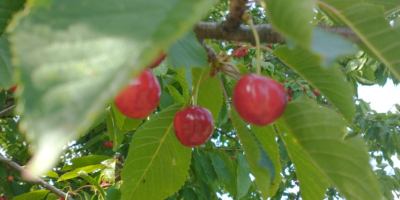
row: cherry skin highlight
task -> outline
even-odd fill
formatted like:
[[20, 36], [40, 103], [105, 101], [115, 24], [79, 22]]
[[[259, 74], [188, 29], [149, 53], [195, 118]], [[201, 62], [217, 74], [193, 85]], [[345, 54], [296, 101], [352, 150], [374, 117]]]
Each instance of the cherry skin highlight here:
[[146, 117], [152, 113], [157, 106], [160, 100], [161, 94], [161, 89], [159, 83], [157, 79], [150, 70], [146, 69], [145, 71], [141, 73], [138, 77], [132, 79], [128, 86], [116, 97], [114, 101], [116, 106], [121, 113], [128, 117], [135, 119], [141, 119]]
[[213, 127], [214, 121], [212, 117], [211, 113], [208, 109], [198, 106], [192, 106], [185, 109], [181, 110], [177, 112], [174, 118], [174, 127], [175, 133], [178, 139], [184, 146], [191, 147], [196, 147], [201, 145], [205, 143], [211, 136], [213, 131]]
[[167, 54], [163, 53], [159, 56], [158, 56], [156, 60], [147, 67], [150, 68], [154, 68], [161, 64], [161, 62], [165, 59], [166, 55]]
[[283, 86], [278, 82], [270, 78], [263, 76], [255, 74], [249, 74], [244, 76], [239, 80], [234, 89], [233, 94], [233, 105], [243, 120], [251, 124], [259, 126], [264, 126], [269, 124], [273, 122], [280, 117], [283, 113], [286, 107], [287, 100], [286, 99], [286, 92]]

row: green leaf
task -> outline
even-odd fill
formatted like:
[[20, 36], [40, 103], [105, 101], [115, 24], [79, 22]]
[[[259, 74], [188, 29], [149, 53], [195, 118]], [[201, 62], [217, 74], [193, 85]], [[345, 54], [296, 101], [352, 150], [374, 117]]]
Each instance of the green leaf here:
[[323, 30], [318, 28], [314, 28], [311, 47], [312, 51], [322, 56], [322, 66], [327, 67], [331, 66], [335, 62], [338, 57], [350, 54], [356, 53], [356, 49], [352, 43], [344, 39], [340, 36]]
[[238, 186], [237, 179], [238, 181], [236, 172], [237, 174], [238, 163], [236, 159], [232, 159], [232, 157], [228, 152], [221, 150], [223, 151], [218, 151], [214, 153], [218, 154], [225, 164], [225, 166], [229, 173], [230, 179], [231, 181], [227, 183], [225, 183], [225, 189], [229, 192], [230, 196], [235, 197], [237, 194], [237, 184]]
[[23, 8], [23, 6], [25, 2], [25, 0], [11, 0], [13, 1], [7, 0], [0, 0], [1, 9], [0, 16], [0, 35], [1, 37], [4, 31], [5, 31], [8, 24], [12, 19], [12, 15], [16, 12]]
[[193, 88], [197, 91], [197, 100], [195, 100], [198, 106], [201, 106], [208, 109], [211, 113], [215, 122], [217, 121], [223, 102], [223, 97], [221, 85], [219, 82], [217, 75], [211, 78], [209, 75], [210, 68], [205, 69], [196, 68], [192, 69], [193, 84]]
[[283, 1], [269, 0], [263, 0], [266, 4], [266, 11], [273, 28], [283, 35], [290, 38], [294, 40], [301, 46], [307, 49], [310, 47], [313, 28], [312, 24], [309, 22], [313, 20], [314, 13], [313, 8], [316, 0], [287, 0]]
[[[300, 156], [296, 159], [302, 160], [306, 159], [311, 161], [323, 174], [327, 180], [337, 188], [341, 194], [347, 199], [371, 200], [382, 199], [382, 195], [376, 177], [369, 164], [369, 156], [363, 140], [360, 136], [357, 136], [344, 140], [346, 130], [345, 123], [342, 118], [333, 111], [327, 108], [318, 106], [315, 102], [306, 97], [302, 98], [293, 102], [288, 104], [282, 119], [287, 127], [287, 130], [281, 130], [281, 137], [290, 145], [287, 146], [289, 153], [295, 151], [300, 155], [292, 155], [291, 158], [296, 158], [292, 156]], [[294, 165], [296, 169], [305, 168], [299, 163]], [[301, 187], [309, 184], [299, 179]], [[313, 187], [316, 183], [310, 185]], [[297, 172], [298, 176], [301, 173]], [[295, 146], [293, 149], [291, 145]], [[303, 189], [301, 188], [303, 196]]]
[[194, 151], [193, 156], [196, 161], [194, 162], [199, 163], [200, 163], [202, 170], [207, 179], [206, 179], [209, 184], [213, 185], [217, 178], [217, 175], [211, 162], [211, 161], [210, 157], [202, 150], [198, 149]]
[[265, 126], [261, 127], [257, 126], [251, 126], [251, 130], [252, 130], [259, 144], [265, 152], [266, 152], [269, 159], [267, 164], [270, 172], [274, 172], [274, 174], [271, 174], [272, 180], [269, 197], [270, 196], [274, 196], [278, 188], [282, 178], [281, 177], [281, 167], [279, 159], [279, 147], [277, 142], [276, 141], [276, 134], [274, 130], [273, 126]]
[[[123, 129], [123, 127], [125, 120], [127, 117], [120, 112], [116, 106], [115, 103], [111, 103], [111, 108], [109, 114], [110, 118], [111, 116], [113, 120], [112, 120], [119, 129]], [[106, 119], [108, 120], [108, 118]], [[108, 121], [106, 122], [108, 123]]]
[[242, 153], [237, 153], [236, 156], [237, 160], [238, 159], [237, 178], [237, 194], [236, 199], [240, 199], [246, 196], [251, 184], [251, 180], [249, 175], [250, 173], [250, 168], [248, 163], [245, 157]]
[[400, 56], [398, 56], [398, 52], [400, 52], [400, 44], [399, 39], [400, 31], [400, 27], [391, 27], [389, 23], [385, 18], [382, 8], [367, 4], [358, 4], [351, 7], [345, 7], [336, 9], [326, 4], [320, 4], [324, 9], [329, 10], [337, 17], [353, 30], [363, 42], [365, 46], [370, 52], [387, 66], [394, 74], [398, 78], [400, 78]]
[[86, 156], [75, 158], [74, 158], [69, 162], [73, 164], [71, 165], [64, 165], [61, 171], [69, 171], [74, 169], [79, 168], [90, 165], [96, 165], [101, 163], [101, 162], [110, 158], [109, 156], [101, 155], [88, 155], [90, 156]]
[[13, 200], [41, 200], [45, 198], [46, 196], [50, 191], [48, 190], [38, 190], [30, 192], [20, 195], [14, 197]]
[[50, 171], [46, 174], [45, 175], [46, 177], [57, 178], [59, 178], [59, 176], [56, 172], [52, 171]]
[[198, 67], [205, 68], [207, 65], [207, 55], [205, 49], [201, 46], [196, 37], [194, 32], [190, 31], [183, 37], [168, 48], [167, 53], [168, 55], [167, 59], [169, 67], [173, 69], [182, 69], [180, 68], [189, 69], [194, 67]]
[[183, 105], [179, 104], [168, 107], [152, 117], [138, 129], [133, 136], [128, 155], [124, 164], [121, 175], [123, 182], [121, 187], [122, 195], [122, 199], [163, 199], [175, 193], [184, 183], [189, 169], [191, 153], [191, 149], [184, 146], [178, 141], [174, 133], [173, 126], [173, 120], [176, 113]]
[[85, 0], [58, 1], [54, 0], [40, 0], [31, 2], [13, 26], [11, 44], [20, 70], [22, 93], [18, 101], [17, 111], [23, 115], [21, 122], [21, 129], [25, 132], [35, 154], [27, 165], [27, 169], [35, 175], [44, 173], [58, 162], [62, 147], [69, 141], [75, 139], [95, 121], [99, 113], [129, 80], [135, 76], [157, 56], [154, 52], [159, 52], [172, 44], [186, 34], [188, 30], [208, 12], [216, 0], [195, 1], [181, 0], [166, 1], [152, 0], [145, 1], [137, 0], [122, 0], [117, 3], [111, 3], [105, 0], [92, 1]]
[[102, 162], [102, 164], [106, 167], [102, 170], [101, 175], [105, 182], [106, 181], [112, 183], [114, 183], [115, 177], [115, 170], [117, 159], [109, 159]]
[[107, 128], [109, 135], [110, 140], [113, 141], [113, 151], [117, 151], [119, 148], [124, 138], [125, 131], [120, 129], [117, 124], [117, 122], [118, 121], [114, 120], [118, 118], [115, 116], [117, 115], [119, 111], [115, 114], [114, 111], [117, 109], [110, 109], [109, 116], [111, 116], [111, 121], [107, 116]]
[[271, 175], [269, 169], [260, 165], [259, 166], [259, 162], [262, 158], [262, 156], [266, 154], [264, 150], [259, 148], [259, 141], [257, 141], [252, 132], [248, 129], [247, 125], [241, 118], [237, 112], [233, 108], [231, 111], [231, 116], [233, 124], [238, 134], [241, 143], [245, 153], [246, 158], [249, 164], [251, 172], [254, 175], [257, 187], [261, 191], [261, 195], [264, 199], [268, 198], [270, 193]]
[[92, 185], [92, 187], [95, 187], [100, 193], [100, 195], [104, 198], [102, 199], [106, 198], [106, 194], [102, 187], [99, 185], [98, 181], [97, 181], [90, 176], [84, 171], [80, 171], [79, 170], [78, 175], [84, 179]]
[[[187, 100], [189, 97], [189, 93], [190, 87], [189, 89], [189, 84], [186, 77], [187, 75], [187, 74], [186, 70], [182, 69], [177, 69], [179, 70], [174, 70], [176, 71], [178, 75], [174, 77], [174, 81], [175, 80], [180, 83], [182, 89], [183, 95], [182, 95], [184, 100]], [[190, 73], [189, 74], [190, 76]]]
[[[326, 189], [330, 186], [327, 180], [320, 169], [316, 165], [314, 162], [312, 162], [307, 153], [300, 145], [297, 141], [293, 134], [289, 134], [289, 128], [288, 130], [280, 119], [277, 123], [275, 123], [279, 130], [281, 138], [283, 139], [284, 145], [286, 151], [289, 155], [291, 161], [294, 165], [299, 183], [302, 199], [307, 200], [324, 199], [325, 197]], [[291, 102], [287, 105], [292, 104]]]
[[1, 36], [0, 37], [0, 90], [4, 89], [8, 89], [14, 85], [13, 76], [13, 67], [11, 64], [11, 55], [9, 47], [8, 36], [9, 35], [5, 34]]
[[77, 168], [72, 171], [66, 173], [59, 177], [58, 181], [62, 181], [67, 180], [78, 177], [79, 176], [78, 172], [83, 171], [87, 173], [90, 173], [97, 170], [104, 168], [104, 165], [103, 164], [99, 164], [95, 165], [91, 165], [79, 168]]
[[111, 186], [106, 189], [105, 191], [107, 195], [107, 200], [120, 200], [121, 198], [121, 192], [119, 188], [120, 188], [120, 185], [119, 184], [115, 184]]
[[184, 99], [183, 98], [177, 89], [171, 85], [167, 85], [167, 87], [171, 95], [174, 100], [174, 103], [184, 103]]
[[224, 161], [217, 153], [211, 152], [209, 154], [214, 169], [221, 184], [226, 184], [231, 182], [231, 176], [230, 172], [226, 166]]
[[319, 57], [312, 54], [306, 50], [298, 47], [292, 51], [285, 47], [279, 47], [274, 52], [275, 55], [292, 69], [306, 80], [310, 84], [320, 92], [331, 103], [336, 107], [349, 122], [352, 122], [355, 115], [355, 108], [353, 98], [353, 93], [352, 88], [348, 82], [346, 82], [344, 76], [336, 66], [329, 67], [328, 69], [324, 69], [319, 66], [320, 61]]

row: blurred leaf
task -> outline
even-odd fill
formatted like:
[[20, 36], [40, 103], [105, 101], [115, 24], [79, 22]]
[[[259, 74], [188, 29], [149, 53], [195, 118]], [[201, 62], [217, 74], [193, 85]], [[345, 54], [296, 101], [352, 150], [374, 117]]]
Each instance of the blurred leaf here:
[[[120, 112], [118, 111], [116, 115], [115, 113], [116, 109], [110, 109], [109, 116], [111, 116], [111, 120], [109, 120], [107, 117], [107, 132], [108, 130], [110, 140], [113, 141], [113, 151], [116, 152], [119, 148], [124, 138], [125, 131], [120, 129], [117, 125], [116, 122], [117, 117], [115, 116]], [[110, 127], [109, 125], [110, 121], [111, 121]]]
[[78, 172], [83, 171], [87, 173], [90, 173], [100, 169], [104, 168], [104, 165], [102, 164], [99, 164], [95, 165], [91, 165], [79, 168], [77, 168], [72, 171], [66, 173], [61, 176], [60, 177], [57, 181], [62, 181], [67, 180], [78, 177]]
[[111, 4], [105, 0], [99, 0], [94, 3], [88, 0], [73, 0], [67, 1], [45, 0], [31, 1], [25, 12], [20, 15], [12, 30], [13, 38], [11, 42], [21, 73], [21, 87], [23, 91], [19, 99], [17, 111], [23, 115], [20, 128], [26, 133], [35, 154], [27, 165], [27, 169], [31, 170], [33, 174], [41, 174], [53, 167], [58, 160], [63, 146], [69, 141], [75, 139], [95, 121], [99, 113], [126, 83], [146, 66], [157, 56], [154, 52], [158, 52], [168, 47], [185, 34], [198, 21], [205, 15], [215, 2], [214, 0], [198, 1], [177, 0], [169, 1], [150, 0], [146, 1], [137, 0], [127, 1]]
[[327, 69], [323, 69], [319, 66], [320, 60], [317, 56], [313, 55], [308, 51], [301, 48], [297, 48], [292, 51], [285, 47], [279, 47], [273, 52], [276, 56], [295, 71], [322, 94], [331, 103], [338, 109], [349, 122], [352, 122], [355, 115], [355, 109], [352, 89], [349, 83], [345, 81], [343, 74], [334, 66]]
[[321, 63], [323, 67], [328, 67], [333, 65], [333, 64], [339, 56], [342, 56], [356, 53], [356, 49], [352, 43], [346, 40], [340, 36], [323, 30], [318, 28], [314, 28], [311, 47], [312, 51], [322, 56], [322, 63]]
[[[8, 35], [6, 34], [2, 35], [0, 34], [0, 85], [0, 90], [4, 89], [8, 89], [14, 85], [13, 74], [13, 67], [11, 64], [11, 55], [9, 47]], [[0, 0], [0, 3], [5, 0]]]
[[59, 178], [59, 175], [54, 171], [50, 171], [44, 175], [47, 177], [55, 178]]
[[183, 105], [179, 104], [168, 107], [152, 117], [138, 129], [133, 136], [128, 155], [124, 164], [121, 175], [122, 179], [124, 183], [121, 187], [122, 199], [163, 199], [175, 193], [184, 184], [189, 168], [190, 163], [191, 149], [184, 146], [178, 141], [174, 133], [173, 126], [173, 120], [176, 113]]
[[[292, 159], [306, 160], [310, 160], [322, 173], [339, 191], [347, 199], [371, 200], [382, 199], [376, 177], [369, 164], [369, 156], [363, 139], [358, 136], [344, 140], [346, 129], [344, 120], [332, 110], [318, 105], [313, 101], [306, 97], [302, 98], [293, 102], [288, 104], [284, 114], [283, 119], [288, 129], [281, 129], [281, 136], [291, 149], [291, 145], [297, 145], [290, 151], [295, 151], [299, 153], [294, 158], [289, 151]], [[299, 178], [302, 195], [306, 194], [301, 187], [310, 185], [311, 186], [319, 185], [319, 183], [303, 183]], [[305, 168], [299, 163], [295, 164], [296, 169]], [[300, 177], [301, 171], [296, 173]]]
[[198, 67], [205, 68], [207, 65], [207, 55], [205, 49], [201, 46], [196, 37], [194, 31], [189, 31], [186, 35], [176, 42], [169, 47], [167, 51], [168, 56], [167, 59], [169, 67], [173, 69], [179, 69], [184, 68], [189, 69], [194, 67]]
[[260, 165], [260, 160], [262, 160], [267, 153], [260, 147], [259, 141], [257, 141], [254, 135], [248, 128], [246, 122], [244, 122], [236, 111], [237, 110], [231, 109], [231, 115], [233, 124], [238, 134], [241, 143], [245, 153], [246, 158], [249, 164], [252, 175], [255, 177], [255, 181], [258, 188], [261, 192], [262, 197], [266, 200], [269, 196], [270, 192], [271, 177], [270, 170], [266, 167]]
[[[119, 129], [123, 129], [123, 127], [125, 120], [127, 117], [120, 112], [116, 106], [114, 102], [112, 103], [111, 104], [111, 108], [109, 114], [112, 120]], [[107, 120], [109, 120], [108, 118], [107, 116]], [[108, 128], [109, 130], [109, 127], [107, 127]], [[111, 114], [112, 112], [112, 116]], [[108, 123], [108, 121], [106, 122]], [[108, 124], [106, 125], [108, 126]]]
[[41, 200], [45, 198], [46, 196], [50, 191], [48, 190], [35, 190], [37, 191], [33, 191], [20, 195], [14, 197], [13, 200]]
[[100, 164], [101, 162], [105, 160], [110, 159], [110, 157], [103, 155], [88, 155], [90, 156], [86, 156], [75, 158], [73, 158], [70, 162], [73, 164], [71, 165], [66, 165], [60, 170], [63, 171], [69, 171], [78, 168], [84, 167], [84, 166]]
[[268, 17], [274, 29], [283, 35], [294, 40], [301, 46], [307, 50], [310, 46], [311, 42], [312, 30], [313, 25], [309, 22], [313, 19], [314, 14], [313, 7], [314, 9], [315, 0], [287, 0], [283, 1], [269, 0], [263, 0], [266, 4], [266, 9]]
[[220, 156], [221, 155], [213, 152], [211, 152], [209, 153], [212, 163], [212, 164], [219, 180], [221, 185], [228, 185], [227, 189], [229, 188], [228, 192], [229, 192], [231, 196], [236, 196], [236, 190], [235, 186], [234, 188], [229, 187], [229, 185], [231, 182], [235, 182], [237, 180], [231, 180], [232, 177], [236, 177], [231, 175], [231, 172], [227, 167], [224, 161]]
[[240, 153], [237, 153], [236, 156], [237, 160], [238, 159], [237, 178], [237, 194], [236, 199], [240, 199], [246, 196], [251, 184], [250, 173], [250, 168], [248, 163], [244, 155]]
[[331, 5], [320, 4], [324, 9], [329, 10], [337, 17], [353, 30], [363, 42], [363, 43], [368, 50], [388, 67], [394, 74], [398, 78], [400, 78], [400, 56], [398, 56], [398, 52], [400, 52], [400, 43], [398, 42], [400, 37], [400, 28], [393, 28], [386, 19], [381, 7], [368, 4], [358, 4], [351, 6], [342, 7], [337, 8], [335, 3], [331, 0], [327, 0], [328, 3], [333, 3], [332, 6], [334, 6], [339, 10], [332, 9]]
[[221, 85], [218, 80], [217, 75], [211, 78], [209, 75], [210, 67], [205, 69], [196, 68], [192, 69], [193, 85], [194, 91], [197, 90], [197, 105], [209, 109], [212, 115], [215, 123], [217, 121], [222, 105], [223, 97]]
[[0, 16], [0, 38], [4, 32], [5, 31], [8, 24], [12, 19], [13, 14], [23, 8], [23, 6], [25, 2], [25, 0], [11, 0], [13, 1], [7, 0], [0, 0], [1, 9]]

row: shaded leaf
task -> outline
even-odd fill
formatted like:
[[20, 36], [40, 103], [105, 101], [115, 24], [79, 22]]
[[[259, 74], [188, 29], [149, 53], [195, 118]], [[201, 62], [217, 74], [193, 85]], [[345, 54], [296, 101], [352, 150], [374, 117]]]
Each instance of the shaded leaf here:
[[263, 0], [266, 4], [266, 11], [273, 28], [279, 32], [283, 35], [292, 39], [297, 43], [304, 48], [308, 49], [310, 46], [313, 27], [310, 21], [312, 21], [314, 13], [313, 8], [316, 0], [287, 0], [283, 1], [269, 0]]
[[237, 160], [238, 159], [237, 178], [237, 194], [236, 198], [239, 199], [245, 197], [249, 189], [251, 184], [250, 173], [250, 168], [248, 163], [244, 155], [240, 153], [237, 153], [236, 156]]
[[11, 21], [13, 14], [23, 8], [23, 6], [25, 2], [25, 0], [11, 0], [13, 1], [7, 0], [0, 0], [1, 9], [0, 16], [0, 38], [5, 30], [8, 24]]
[[174, 103], [184, 103], [184, 99], [183, 98], [177, 89], [171, 85], [167, 85], [167, 87], [171, 95], [174, 100]]
[[179, 104], [168, 107], [152, 117], [138, 129], [133, 136], [128, 155], [124, 164], [121, 175], [124, 184], [121, 187], [122, 199], [163, 199], [175, 193], [185, 182], [190, 163], [191, 149], [184, 146], [178, 141], [174, 133], [173, 126], [173, 120], [176, 113], [183, 105]]
[[11, 55], [9, 47], [8, 36], [9, 35], [5, 34], [1, 36], [0, 37], [0, 90], [3, 89], [7, 89], [13, 86], [14, 85], [13, 76], [13, 67], [11, 64]]
[[85, 171], [79, 171], [78, 174], [81, 178], [85, 179], [89, 184], [90, 182], [90, 185], [92, 185], [93, 188], [94, 186], [103, 198], [106, 198], [106, 194], [102, 187], [99, 185], [98, 181], [97, 181], [86, 173]]
[[211, 184], [212, 184], [216, 181], [217, 177], [217, 175], [212, 164], [211, 160], [207, 154], [203, 151], [199, 149], [198, 148], [195, 152], [194, 150], [193, 156], [197, 163], [199, 163], [203, 172], [207, 179], [205, 180]]
[[167, 51], [168, 56], [167, 59], [169, 67], [173, 69], [179, 69], [184, 68], [189, 69], [194, 67], [198, 67], [205, 68], [207, 65], [207, 55], [205, 49], [201, 46], [196, 37], [194, 32], [190, 30], [186, 35], [176, 42], [169, 47]]
[[[335, 186], [343, 196], [349, 199], [371, 200], [382, 199], [382, 195], [379, 189], [377, 179], [369, 163], [369, 156], [363, 139], [358, 136], [344, 140], [346, 129], [343, 119], [333, 111], [327, 108], [318, 106], [315, 102], [306, 97], [302, 97], [301, 99], [297, 100], [292, 103], [288, 104], [284, 114], [283, 119], [288, 129], [280, 131], [284, 141], [297, 146], [293, 150], [287, 146], [288, 151], [297, 151], [301, 155], [298, 159], [305, 159], [309, 160], [320, 170], [327, 180]], [[301, 190], [303, 185], [308, 185], [308, 183], [302, 183], [299, 178]], [[295, 164], [296, 169], [303, 168], [304, 166]], [[316, 183], [310, 185], [316, 185]]]
[[233, 124], [238, 134], [241, 143], [245, 153], [246, 158], [249, 164], [251, 172], [254, 175], [257, 187], [261, 192], [262, 197], [265, 199], [269, 196], [270, 192], [269, 190], [271, 182], [271, 175], [268, 168], [259, 165], [259, 162], [265, 152], [262, 154], [263, 149], [260, 149], [257, 141], [252, 132], [248, 128], [246, 122], [244, 122], [236, 111], [233, 108], [231, 111], [231, 116]]
[[209, 75], [210, 68], [205, 69], [196, 68], [192, 69], [193, 85], [194, 91], [197, 91], [197, 100], [195, 100], [195, 105], [197, 102], [197, 105], [208, 109], [211, 113], [215, 122], [217, 121], [223, 102], [223, 97], [221, 85], [217, 77], [215, 76], [211, 78]]
[[315, 88], [338, 109], [349, 122], [352, 122], [355, 114], [355, 108], [353, 98], [353, 92], [349, 83], [345, 81], [345, 78], [338, 68], [334, 66], [327, 69], [320, 68], [320, 59], [306, 50], [298, 47], [292, 51], [285, 47], [279, 47], [274, 52], [274, 54], [292, 69], [306, 80], [311, 85]]

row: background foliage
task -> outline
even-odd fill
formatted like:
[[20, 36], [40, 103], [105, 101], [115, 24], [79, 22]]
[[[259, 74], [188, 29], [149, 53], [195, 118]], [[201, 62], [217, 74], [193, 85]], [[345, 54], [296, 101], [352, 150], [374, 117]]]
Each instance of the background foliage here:
[[[214, 76], [209, 73], [225, 63], [220, 62], [213, 66], [207, 62], [207, 53], [190, 29], [199, 21], [220, 22], [228, 17], [230, 1], [148, 0], [121, 0], [116, 2], [84, 0], [57, 1], [51, 0], [24, 1], [20, 0], [0, 0], [0, 113], [0, 152], [17, 164], [23, 165], [34, 174], [77, 199], [219, 199], [222, 195], [237, 199], [340, 199], [392, 199], [400, 194], [400, 169], [392, 162], [400, 152], [399, 128], [400, 120], [399, 112], [376, 113], [357, 94], [357, 85], [384, 85], [389, 78], [398, 85], [400, 76], [400, 4], [397, 0], [384, 1], [356, 0], [348, 1], [326, 0], [289, 0], [285, 1], [265, 0], [258, 4], [250, 3], [246, 13], [251, 14], [256, 25], [268, 23], [287, 39], [285, 44], [262, 44], [262, 74], [281, 82], [287, 90], [290, 101], [283, 116], [273, 124], [263, 127], [252, 126], [243, 121], [230, 104], [232, 94], [237, 78], [214, 71]], [[163, 51], [167, 51], [167, 59], [153, 71], [162, 86], [161, 102], [152, 115], [142, 120], [128, 119], [118, 111], [112, 101], [121, 88]], [[192, 149], [182, 146], [175, 137], [172, 120], [176, 112], [188, 101], [209, 109], [215, 121], [215, 128], [211, 139], [200, 147]], [[0, 194], [10, 199], [56, 199], [60, 197], [36, 184], [23, 180], [20, 173], [3, 162], [0, 166]], [[221, 59], [230, 56], [225, 64], [234, 65], [244, 74], [255, 72], [255, 47], [248, 43], [206, 38], [205, 43], [211, 47]], [[357, 35], [360, 41], [349, 40], [323, 29], [331, 26], [346, 26]], [[248, 46], [248, 55], [231, 56], [239, 46]], [[7, 90], [16, 83], [19, 87], [15, 93]], [[105, 147], [104, 142], [113, 141], [114, 147]], [[17, 105], [13, 112], [1, 112]]]

